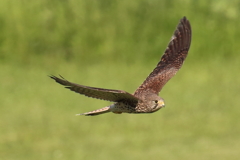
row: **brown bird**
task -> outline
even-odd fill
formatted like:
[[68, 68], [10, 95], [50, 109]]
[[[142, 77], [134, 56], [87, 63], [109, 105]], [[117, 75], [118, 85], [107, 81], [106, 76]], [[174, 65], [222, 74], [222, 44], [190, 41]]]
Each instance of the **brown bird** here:
[[115, 103], [109, 106], [89, 112], [76, 115], [82, 115], [91, 116], [111, 112], [119, 114], [124, 113], [152, 113], [157, 111], [165, 106], [164, 99], [158, 96], [158, 95], [162, 88], [177, 72], [181, 67], [184, 61], [187, 56], [191, 41], [191, 27], [189, 21], [184, 16], [180, 21], [172, 37], [164, 54], [154, 70], [139, 87], [133, 95], [125, 91], [99, 88], [85, 86], [73, 83], [66, 80], [62, 77], [50, 76], [54, 80], [67, 88], [71, 90], [89, 97], [110, 101], [115, 102]]

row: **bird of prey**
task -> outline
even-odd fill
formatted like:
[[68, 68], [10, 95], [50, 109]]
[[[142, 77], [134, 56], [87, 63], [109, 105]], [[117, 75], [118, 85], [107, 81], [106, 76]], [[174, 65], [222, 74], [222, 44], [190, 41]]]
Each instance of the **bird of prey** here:
[[76, 115], [81, 115], [92, 116], [101, 114], [111, 112], [119, 114], [124, 113], [152, 113], [157, 111], [165, 106], [164, 99], [158, 96], [158, 95], [162, 88], [177, 72], [181, 67], [184, 61], [187, 56], [191, 41], [191, 27], [189, 22], [185, 16], [180, 21], [164, 53], [156, 67], [150, 74], [139, 88], [132, 94], [122, 90], [117, 90], [98, 88], [81, 85], [74, 83], [68, 81], [62, 77], [50, 76], [50, 78], [54, 79], [58, 83], [65, 86], [65, 88], [69, 89], [73, 91], [89, 97], [108, 101], [115, 102], [111, 105], [103, 108], [88, 112]]

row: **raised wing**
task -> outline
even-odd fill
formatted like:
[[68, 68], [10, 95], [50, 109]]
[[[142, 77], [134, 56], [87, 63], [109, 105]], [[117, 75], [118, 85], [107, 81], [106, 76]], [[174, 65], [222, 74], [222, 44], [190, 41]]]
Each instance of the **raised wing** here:
[[134, 95], [138, 97], [142, 94], [146, 93], [151, 93], [158, 94], [161, 90], [164, 85], [174, 76], [181, 67], [187, 55], [188, 51], [190, 47], [191, 39], [191, 27], [189, 21], [185, 18], [187, 17], [183, 17], [180, 21], [171, 39], [165, 52], [157, 66], [153, 71], [146, 79], [140, 87], [135, 91]]
[[137, 103], [139, 99], [137, 98], [133, 95], [127, 92], [120, 90], [115, 90], [98, 88], [85, 86], [73, 83], [66, 80], [63, 77], [59, 78], [55, 76], [50, 76], [50, 78], [54, 79], [56, 82], [67, 87], [64, 88], [67, 88], [77, 93], [79, 93], [86, 96], [98, 99], [100, 99], [114, 102], [118, 102], [122, 101], [132, 103]]

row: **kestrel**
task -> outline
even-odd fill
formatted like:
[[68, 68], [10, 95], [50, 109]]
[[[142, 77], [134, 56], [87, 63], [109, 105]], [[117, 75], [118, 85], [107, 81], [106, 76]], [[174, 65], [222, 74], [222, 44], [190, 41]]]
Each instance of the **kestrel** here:
[[70, 82], [66, 80], [62, 77], [50, 76], [50, 78], [54, 79], [58, 83], [73, 91], [84, 95], [90, 97], [103, 100], [114, 102], [112, 105], [99, 109], [89, 112], [76, 115], [82, 115], [91, 116], [111, 112], [119, 114], [124, 113], [152, 113], [157, 111], [165, 106], [164, 99], [158, 96], [158, 95], [162, 88], [177, 72], [181, 67], [184, 61], [187, 56], [191, 41], [191, 27], [189, 21], [184, 16], [180, 21], [169, 43], [167, 48], [160, 61], [152, 72], [133, 94], [127, 92], [122, 90], [117, 90], [98, 88], [86, 86], [81, 85]]

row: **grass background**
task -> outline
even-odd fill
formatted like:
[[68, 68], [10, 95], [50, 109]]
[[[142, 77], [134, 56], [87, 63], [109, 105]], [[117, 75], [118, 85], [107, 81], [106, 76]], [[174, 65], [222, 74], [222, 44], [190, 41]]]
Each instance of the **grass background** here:
[[[38, 1], [15, 0], [11, 1], [0, 1], [0, 78], [0, 158], [4, 160], [49, 159], [163, 159], [220, 159], [238, 159], [240, 155], [240, 112], [239, 108], [240, 104], [239, 94], [240, 90], [239, 60], [240, 42], [239, 2], [234, 0], [230, 2], [219, 0], [180, 1], [172, 0], [159, 1], [153, 0], [114, 1], [106, 0], [92, 1], [76, 0], [60, 1], [54, 0], [50, 1], [44, 0]], [[100, 108], [111, 103], [81, 96], [65, 89], [46, 76], [50, 74], [60, 74], [71, 81], [85, 85], [114, 89], [121, 89], [132, 93], [137, 88], [156, 65], [165, 49], [176, 26], [184, 15], [191, 21], [193, 35], [190, 51], [185, 64], [177, 75], [167, 83], [160, 94], [166, 101], [166, 107], [158, 112], [151, 114], [138, 115], [126, 114], [117, 115], [109, 114], [94, 117], [74, 116], [76, 114]]]

